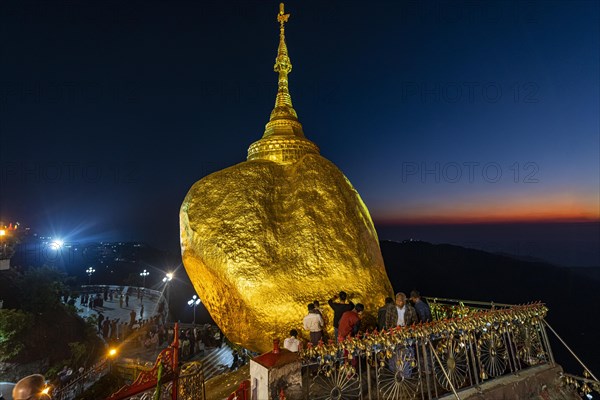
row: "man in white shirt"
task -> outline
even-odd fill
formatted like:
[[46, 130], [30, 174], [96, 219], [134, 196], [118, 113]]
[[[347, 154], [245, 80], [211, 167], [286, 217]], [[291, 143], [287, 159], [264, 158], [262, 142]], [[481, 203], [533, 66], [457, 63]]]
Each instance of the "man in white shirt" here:
[[292, 352], [298, 352], [299, 350], [300, 342], [297, 338], [298, 333], [297, 330], [293, 329], [290, 332], [290, 337], [289, 337], [284, 340], [283, 347], [288, 350]]
[[[414, 360], [414, 349], [410, 346], [398, 346], [395, 351], [395, 354], [390, 358], [389, 365], [391, 370], [395, 372], [399, 370], [404, 378], [411, 376], [412, 367], [411, 366], [411, 361]], [[396, 321], [396, 325], [402, 327], [410, 326], [417, 323], [417, 316], [414, 307], [407, 303], [406, 293], [400, 292], [396, 294], [396, 310], [397, 316]]]
[[321, 314], [316, 311], [314, 303], [310, 303], [308, 306], [308, 314], [304, 317], [303, 321], [303, 325], [304, 329], [310, 331], [310, 341], [315, 347], [322, 338], [323, 320]]

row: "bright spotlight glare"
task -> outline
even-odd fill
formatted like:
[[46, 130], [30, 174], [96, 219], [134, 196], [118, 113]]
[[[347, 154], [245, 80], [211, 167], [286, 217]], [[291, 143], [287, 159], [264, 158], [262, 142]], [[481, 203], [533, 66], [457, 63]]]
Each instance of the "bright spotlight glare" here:
[[63, 246], [64, 242], [64, 241], [60, 239], [57, 239], [50, 242], [49, 247], [53, 250], [58, 250]]

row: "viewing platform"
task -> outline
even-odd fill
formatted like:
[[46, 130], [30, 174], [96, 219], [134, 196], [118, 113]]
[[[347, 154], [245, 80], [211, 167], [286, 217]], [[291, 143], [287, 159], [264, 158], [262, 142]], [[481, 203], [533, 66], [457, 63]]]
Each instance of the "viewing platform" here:
[[[584, 370], [583, 377], [567, 373], [556, 362], [550, 345], [549, 334], [555, 335], [562, 344], [569, 348], [545, 320], [547, 309], [543, 303], [515, 305], [427, 298], [435, 321], [430, 323], [361, 334], [338, 343], [331, 341], [314, 346], [308, 345], [296, 356], [284, 349], [276, 349], [257, 358], [270, 360], [266, 368], [276, 368], [280, 365], [279, 358], [298, 363], [296, 369], [287, 367], [290, 375], [269, 384], [267, 398], [256, 388], [257, 378], [248, 375], [253, 367], [224, 375], [220, 382], [238, 382], [239, 388], [226, 397], [219, 386], [197, 381], [206, 377], [196, 373], [194, 383], [188, 377], [177, 383], [178, 377], [175, 372], [169, 382], [163, 382], [158, 387], [144, 388], [144, 395], [149, 396], [159, 390], [162, 399], [226, 399], [230, 400], [305, 399], [407, 400], [468, 399], [550, 399], [577, 400], [593, 391], [600, 393], [600, 383], [581, 361], [572, 353]], [[204, 388], [202, 393], [189, 390], [186, 385]], [[140, 392], [130, 399], [142, 398]], [[190, 370], [184, 363], [182, 371]], [[135, 383], [129, 390], [135, 393]]]

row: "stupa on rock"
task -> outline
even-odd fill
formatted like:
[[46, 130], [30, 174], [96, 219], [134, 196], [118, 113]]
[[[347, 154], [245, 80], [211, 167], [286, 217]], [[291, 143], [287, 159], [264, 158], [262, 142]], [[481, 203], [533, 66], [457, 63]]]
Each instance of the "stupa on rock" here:
[[[372, 319], [386, 297], [392, 295], [392, 288], [385, 270], [376, 232], [367, 208], [349, 181], [335, 165], [320, 155], [319, 148], [306, 138], [291, 99], [288, 78], [292, 68], [285, 39], [285, 25], [289, 17], [281, 5], [277, 19], [280, 25], [280, 38], [274, 70], [278, 73], [278, 87], [275, 105], [262, 137], [250, 145], [246, 161], [207, 176], [195, 183], [186, 196], [180, 211], [181, 249], [185, 268], [197, 292], [215, 321], [230, 340], [252, 350], [262, 352], [270, 350], [274, 337], [284, 338], [292, 328], [300, 328], [309, 303], [318, 300], [323, 304], [341, 290], [348, 292], [350, 300], [365, 304], [367, 320]], [[333, 332], [331, 309], [323, 306], [331, 337]]]

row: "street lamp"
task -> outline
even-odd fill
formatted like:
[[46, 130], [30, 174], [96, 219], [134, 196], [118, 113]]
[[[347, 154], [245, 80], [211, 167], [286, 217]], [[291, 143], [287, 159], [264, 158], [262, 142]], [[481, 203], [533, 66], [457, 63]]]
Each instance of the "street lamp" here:
[[196, 296], [198, 295], [193, 295], [192, 299], [191, 299], [187, 302], [189, 306], [193, 307], [193, 324], [195, 325], [196, 322], [195, 317], [196, 308], [201, 302], [201, 300]]
[[7, 231], [4, 229], [0, 229], [0, 239], [2, 242], [2, 249], [0, 249], [1, 250], [0, 253], [1, 258], [3, 258], [6, 256], [7, 240], [6, 242]]
[[116, 357], [118, 353], [118, 351], [116, 348], [112, 347], [111, 349], [110, 347], [107, 353], [107, 363], [108, 361], [109, 372], [112, 372], [113, 362], [113, 361]]
[[61, 250], [64, 244], [64, 241], [61, 239], [55, 239], [49, 243], [49, 248], [52, 250], [57, 251]]
[[88, 284], [89, 286], [91, 283], [91, 277], [92, 275], [95, 271], [95, 269], [91, 267], [90, 267], [86, 270], [86, 274], [87, 273], [89, 277]]
[[169, 315], [170, 305], [170, 286], [169, 284], [172, 280], [174, 276], [173, 272], [169, 272], [165, 274], [165, 276], [162, 281], [165, 283], [167, 310], [167, 315]]
[[168, 273], [167, 272], [164, 278], [163, 277], [163, 282], [167, 283], [171, 281], [173, 278], [173, 273], [171, 272]]
[[143, 272], [139, 273], [141, 274], [139, 275], [143, 277], [143, 287], [145, 287], [145, 282], [146, 278], [150, 273], [145, 269], [144, 268]]

